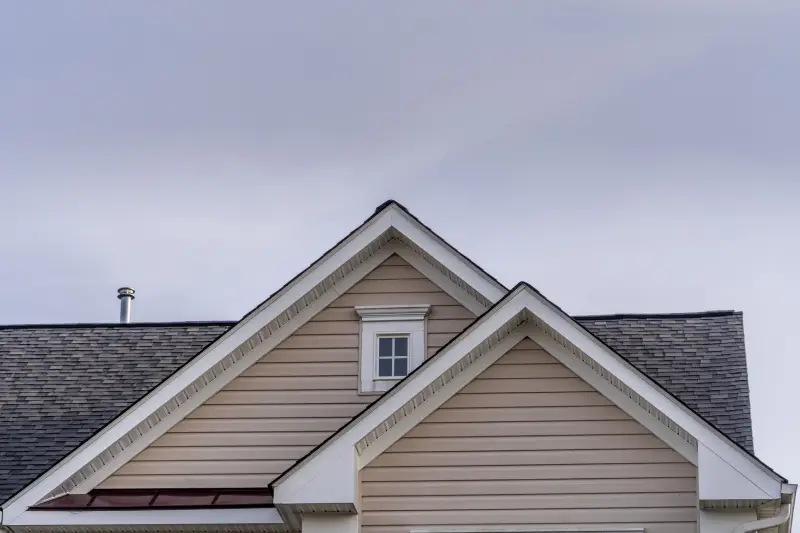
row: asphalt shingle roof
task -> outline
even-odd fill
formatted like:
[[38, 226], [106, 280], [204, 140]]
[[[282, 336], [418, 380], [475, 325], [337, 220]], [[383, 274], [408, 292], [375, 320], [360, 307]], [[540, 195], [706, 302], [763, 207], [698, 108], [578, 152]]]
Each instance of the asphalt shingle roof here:
[[228, 328], [230, 324], [159, 325], [0, 327], [0, 504], [42, 474], [169, 376]]
[[577, 321], [636, 367], [749, 452], [753, 454], [753, 440], [742, 312], [721, 311], [675, 315], [627, 315], [576, 317]]
[[[0, 504], [33, 481], [174, 372], [231, 326], [233, 322], [201, 323], [0, 327]], [[578, 322], [747, 450], [752, 453], [752, 434], [742, 318], [741, 314], [732, 311], [681, 315], [628, 315], [576, 317]]]

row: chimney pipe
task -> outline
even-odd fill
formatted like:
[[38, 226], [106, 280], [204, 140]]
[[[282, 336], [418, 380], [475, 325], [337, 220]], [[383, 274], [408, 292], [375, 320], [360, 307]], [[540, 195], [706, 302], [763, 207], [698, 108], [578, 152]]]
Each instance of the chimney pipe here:
[[121, 301], [120, 314], [120, 323], [130, 323], [131, 305], [132, 300], [135, 298], [134, 293], [135, 293], [134, 289], [126, 287], [118, 288], [118, 297]]

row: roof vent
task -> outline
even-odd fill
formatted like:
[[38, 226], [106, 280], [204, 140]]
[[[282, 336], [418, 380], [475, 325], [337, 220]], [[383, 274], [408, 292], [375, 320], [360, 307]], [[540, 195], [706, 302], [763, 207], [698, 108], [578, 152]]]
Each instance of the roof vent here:
[[120, 323], [130, 323], [131, 305], [131, 301], [135, 298], [134, 293], [135, 293], [134, 289], [127, 287], [118, 288], [118, 297], [121, 303], [120, 310]]

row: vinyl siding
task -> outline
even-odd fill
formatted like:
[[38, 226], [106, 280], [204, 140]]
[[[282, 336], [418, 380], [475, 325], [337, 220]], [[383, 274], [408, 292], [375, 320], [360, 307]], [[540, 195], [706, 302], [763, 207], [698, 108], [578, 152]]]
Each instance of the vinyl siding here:
[[432, 305], [427, 324], [428, 353], [434, 352], [470, 323], [475, 316], [398, 256], [393, 255], [274, 350], [243, 373], [104, 482], [99, 488], [263, 487], [362, 410], [375, 396], [357, 394], [360, 319], [352, 307], [358, 305], [427, 304]]
[[696, 468], [531, 341], [523, 341], [361, 471], [362, 533], [407, 533], [410, 529], [495, 527], [578, 528], [598, 527], [643, 528], [649, 533], [687, 533], [696, 531]]

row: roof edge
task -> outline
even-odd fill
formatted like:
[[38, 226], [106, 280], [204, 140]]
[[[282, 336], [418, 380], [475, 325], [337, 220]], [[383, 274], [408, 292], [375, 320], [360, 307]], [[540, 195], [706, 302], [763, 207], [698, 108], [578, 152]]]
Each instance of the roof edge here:
[[99, 328], [118, 328], [127, 329], [143, 327], [145, 328], [158, 327], [180, 327], [203, 326], [231, 326], [237, 324], [239, 321], [215, 321], [176, 321], [154, 322], [140, 322], [124, 323], [112, 322], [61, 323], [23, 324], [0, 324], [0, 330], [19, 329], [62, 329]]
[[[195, 321], [166, 321], [160, 322], [152, 321], [127, 323], [109, 322], [46, 323], [0, 324], [0, 330], [13, 329], [68, 329], [91, 328], [106, 328], [169, 327], [214, 326], [232, 326], [240, 322], [236, 320], [199, 320]], [[620, 313], [604, 314], [570, 315], [574, 320], [609, 320], [642, 319], [685, 318], [700, 318], [726, 316], [741, 316], [744, 312], [735, 310], [711, 310], [707, 311], [663, 313]]]
[[623, 313], [601, 314], [579, 315], [571, 315], [574, 320], [613, 320], [636, 319], [658, 319], [673, 318], [677, 319], [684, 318], [705, 318], [725, 316], [741, 316], [743, 311], [729, 310], [708, 310], [710, 311], [687, 312], [655, 313]]

